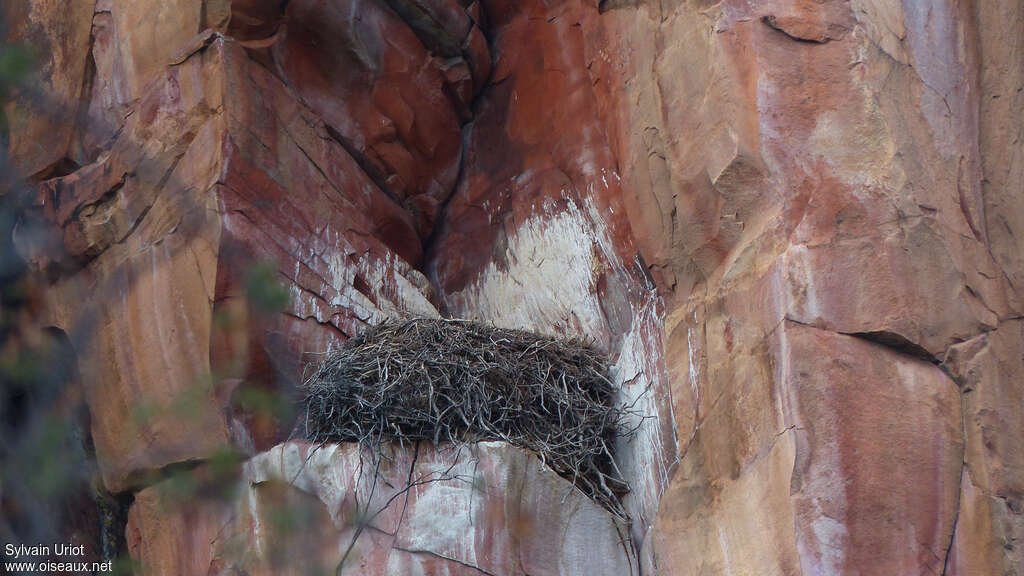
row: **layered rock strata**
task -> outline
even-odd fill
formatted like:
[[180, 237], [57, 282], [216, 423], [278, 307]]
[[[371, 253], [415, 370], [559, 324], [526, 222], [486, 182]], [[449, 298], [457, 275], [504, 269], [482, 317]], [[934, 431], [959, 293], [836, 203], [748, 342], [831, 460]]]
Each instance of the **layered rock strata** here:
[[[499, 444], [476, 447], [485, 490], [454, 478], [410, 489], [357, 539], [358, 573], [491, 574], [1012, 574], [1024, 570], [1021, 461], [1024, 249], [1024, 8], [1017, 2], [697, 1], [189, 0], [158, 2], [15, 0], [2, 8], [8, 39], [31, 47], [40, 62], [36, 80], [5, 105], [7, 160], [31, 186], [33, 202], [14, 231], [14, 242], [44, 288], [38, 325], [62, 329], [74, 347], [102, 484], [108, 491], [133, 498], [126, 534], [131, 557], [153, 574], [280, 573], [280, 565], [335, 567], [359, 520], [352, 503], [376, 502], [352, 471], [359, 456], [350, 445], [313, 450], [287, 440], [294, 417], [285, 408], [308, 364], [369, 324], [391, 317], [450, 315], [591, 340], [611, 358], [622, 398], [649, 415], [616, 451], [634, 490], [625, 500], [633, 525], [621, 527], [525, 454]], [[204, 486], [225, 454], [242, 453], [241, 490], [169, 507], [162, 495], [178, 479]], [[266, 544], [279, 507], [302, 511], [318, 536], [271, 550]], [[426, 446], [397, 452], [387, 479], [467, 461]]]

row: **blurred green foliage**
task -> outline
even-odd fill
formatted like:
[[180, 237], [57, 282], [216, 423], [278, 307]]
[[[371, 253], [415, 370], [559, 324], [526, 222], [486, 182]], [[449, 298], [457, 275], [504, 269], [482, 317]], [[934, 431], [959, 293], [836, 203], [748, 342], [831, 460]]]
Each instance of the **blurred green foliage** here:
[[27, 48], [19, 44], [9, 45], [0, 46], [0, 99], [6, 99], [10, 97], [13, 90], [24, 83], [35, 68], [34, 59]]
[[17, 386], [30, 386], [44, 378], [44, 361], [38, 349], [27, 347], [20, 349], [18, 354], [5, 355], [0, 358], [0, 376], [8, 385]]
[[266, 416], [281, 421], [291, 419], [294, 414], [294, 408], [284, 395], [276, 391], [252, 387], [247, 387], [238, 391], [237, 396], [238, 407], [245, 413], [260, 416]]
[[245, 275], [245, 291], [247, 299], [254, 310], [261, 313], [270, 314], [278, 313], [285, 310], [289, 301], [289, 294], [277, 279], [277, 272], [275, 267], [268, 263], [257, 263], [250, 266]]
[[5, 149], [9, 125], [4, 103], [12, 99], [17, 91], [26, 84], [35, 68], [35, 60], [27, 48], [19, 44], [0, 45], [0, 143], [3, 143]]

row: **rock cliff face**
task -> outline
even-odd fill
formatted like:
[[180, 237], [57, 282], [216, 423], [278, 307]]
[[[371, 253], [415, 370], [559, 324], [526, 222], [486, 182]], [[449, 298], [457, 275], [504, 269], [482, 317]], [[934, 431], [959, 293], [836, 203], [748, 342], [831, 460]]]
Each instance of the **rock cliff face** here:
[[[36, 81], [6, 105], [6, 157], [32, 191], [13, 240], [41, 289], [37, 326], [63, 330], [74, 347], [102, 487], [127, 499], [126, 547], [138, 570], [148, 574], [277, 574], [335, 570], [350, 545], [345, 574], [949, 574], [1024, 574], [1024, 35], [1024, 5], [1018, 1], [774, 0], [517, 0], [10, 0], [1, 7], [8, 39], [41, 54]], [[499, 325], [588, 338], [611, 357], [622, 398], [649, 416], [617, 453], [633, 489], [625, 501], [633, 524], [621, 524], [521, 450], [487, 442], [464, 454], [427, 445], [395, 447], [379, 492], [367, 484], [353, 446], [310, 447], [287, 439], [295, 416], [285, 409], [308, 364], [372, 323], [388, 318], [439, 315], [476, 318]], [[410, 479], [439, 476], [401, 491]]]

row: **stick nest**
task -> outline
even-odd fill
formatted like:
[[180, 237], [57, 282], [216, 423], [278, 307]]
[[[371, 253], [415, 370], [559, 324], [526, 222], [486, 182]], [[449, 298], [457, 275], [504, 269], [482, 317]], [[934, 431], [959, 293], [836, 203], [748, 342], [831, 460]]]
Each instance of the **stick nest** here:
[[347, 341], [341, 349], [330, 354], [305, 383], [305, 436], [314, 443], [355, 442], [380, 450], [383, 441], [420, 441], [463, 443], [498, 440], [535, 452], [545, 464], [620, 518], [627, 518], [619, 498], [629, 490], [616, 466], [612, 449], [617, 439], [633, 435], [627, 422], [638, 413], [614, 403], [616, 388], [609, 377], [607, 360], [587, 344], [576, 340], [557, 339], [519, 330], [501, 329], [470, 321], [417, 319], [403, 322], [385, 322]]

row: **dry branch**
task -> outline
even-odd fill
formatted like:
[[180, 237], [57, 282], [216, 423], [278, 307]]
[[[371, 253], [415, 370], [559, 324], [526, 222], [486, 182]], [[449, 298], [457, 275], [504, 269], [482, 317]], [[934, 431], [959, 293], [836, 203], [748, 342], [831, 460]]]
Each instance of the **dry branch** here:
[[304, 435], [313, 442], [358, 442], [380, 453], [384, 441], [425, 441], [461, 443], [498, 440], [535, 452], [544, 463], [623, 520], [627, 517], [619, 499], [629, 488], [616, 469], [612, 449], [618, 438], [633, 435], [626, 422], [638, 414], [614, 403], [616, 388], [609, 377], [607, 359], [584, 342], [542, 336], [526, 331], [503, 329], [463, 320], [418, 319], [402, 322], [388, 322], [367, 330], [327, 357], [306, 381]]

